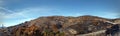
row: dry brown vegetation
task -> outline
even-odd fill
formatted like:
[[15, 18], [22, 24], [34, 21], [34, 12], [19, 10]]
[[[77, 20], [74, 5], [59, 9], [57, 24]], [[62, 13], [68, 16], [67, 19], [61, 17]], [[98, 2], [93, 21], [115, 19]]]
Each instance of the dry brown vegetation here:
[[[2, 32], [0, 29], [1, 34], [0, 32], [0, 36], [73, 36], [83, 34], [91, 33], [92, 32], [96, 32], [97, 31], [106, 29], [107, 26], [112, 26], [110, 24], [105, 22], [105, 21], [109, 21], [113, 22], [116, 21], [112, 19], [108, 19], [94, 16], [87, 16], [89, 15], [86, 16], [72, 17], [56, 16], [41, 17], [30, 21], [24, 22], [26, 23], [21, 23], [21, 24], [9, 27], [8, 27], [3, 31], [9, 32], [7, 33], [3, 32], [2, 34], [3, 29]], [[73, 29], [72, 32], [74, 32], [76, 31], [75, 35], [74, 33], [70, 33], [71, 31], [68, 30]]]

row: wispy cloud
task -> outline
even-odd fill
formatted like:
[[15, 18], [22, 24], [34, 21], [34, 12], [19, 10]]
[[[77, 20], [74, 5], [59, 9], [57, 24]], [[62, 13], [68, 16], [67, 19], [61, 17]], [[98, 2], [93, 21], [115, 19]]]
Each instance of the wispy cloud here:
[[[40, 8], [36, 8], [32, 7], [34, 8], [29, 8], [19, 9], [15, 11], [10, 10], [2, 7], [0, 7], [0, 9], [5, 10], [2, 12], [1, 10], [0, 14], [3, 18], [7, 19], [20, 17], [27, 18], [29, 18], [30, 15], [36, 15], [46, 13], [46, 14], [50, 13], [54, 13], [50, 11], [53, 11], [53, 9], [47, 8], [42, 8], [38, 7]], [[8, 12], [12, 14], [8, 14], [4, 12]]]
[[[4, 13], [1, 13], [0, 14], [0, 25], [3, 24], [3, 17]], [[1, 8], [4, 4], [4, 1], [2, 0], [0, 0], [0, 6]], [[0, 11], [1, 12], [1, 9]]]
[[[0, 7], [0, 11], [1, 9], [0, 14], [0, 24], [3, 24], [9, 23], [10, 26], [12, 22], [9, 21], [14, 21], [16, 20], [7, 20], [10, 19], [15, 19], [20, 17], [23, 18], [21, 17], [25, 18], [29, 18], [26, 16], [23, 15], [25, 14], [21, 14], [23, 13], [13, 11], [2, 7]], [[10, 14], [5, 13], [5, 12], [9, 12]], [[13, 22], [15, 23], [17, 22]], [[3, 11], [2, 12], [2, 10], [3, 10]], [[9, 24], [7, 24], [7, 25], [8, 25]]]
[[[6, 26], [11, 26], [11, 25], [15, 25], [19, 23], [20, 23], [34, 19], [34, 18], [38, 18], [36, 16], [40, 16], [40, 14], [46, 13], [47, 16], [47, 13], [52, 13], [48, 11], [52, 11], [52, 9], [49, 8], [24, 8], [24, 9], [19, 9], [15, 11], [13, 11], [2, 7], [0, 9], [3, 9], [4, 11], [3, 12], [0, 12], [0, 16], [2, 16], [2, 18], [4, 18], [4, 24], [8, 24]], [[5, 13], [5, 12], [9, 12], [10, 14]], [[15, 22], [11, 22], [11, 21], [15, 21]], [[21, 18], [20, 20], [19, 18]], [[12, 20], [9, 20], [12, 19]], [[4, 11], [6, 11], [4, 12]], [[15, 19], [15, 20], [14, 20]], [[9, 24], [9, 25], [8, 25]]]
[[[68, 9], [68, 11], [56, 8], [42, 7], [28, 7], [20, 9], [16, 9], [15, 11], [11, 10], [1, 7], [0, 9], [6, 10], [5, 11], [10, 13], [11, 14], [7, 14], [4, 12], [0, 12], [0, 16], [5, 17], [3, 18], [7, 21], [4, 21], [4, 24], [8, 24], [5, 26], [12, 26], [20, 23], [34, 19], [41, 16], [49, 16], [56, 15], [69, 16], [76, 16], [87, 15], [85, 14], [90, 15], [88, 14], [83, 12], [77, 11], [79, 12], [73, 11], [69, 11]], [[98, 16], [106, 17], [110, 18], [109, 17], [111, 18], [113, 16], [115, 16], [115, 14], [110, 12], [101, 13], [103, 12], [99, 13], [94, 13], [96, 12], [92, 13], [89, 14], [93, 15]], [[11, 20], [8, 19], [13, 19]], [[14, 22], [9, 22], [12, 21]], [[102, 16], [103, 15], [105, 16]], [[15, 19], [16, 20], [14, 20], [14, 19]], [[8, 21], [8, 20], [9, 20], [9, 21]]]
[[24, 16], [24, 14], [14, 11], [1, 7], [0, 8], [1, 9], [2, 9], [10, 13], [11, 13], [13, 14], [8, 14], [2, 13], [4, 17], [2, 18], [9, 18], [21, 16], [25, 18], [29, 18], [26, 16]]
[[[1, 9], [0, 12], [0, 25], [3, 24], [3, 19], [4, 13], [1, 13]], [[4, 4], [4, 0], [0, 0], [0, 6], [1, 8]]]

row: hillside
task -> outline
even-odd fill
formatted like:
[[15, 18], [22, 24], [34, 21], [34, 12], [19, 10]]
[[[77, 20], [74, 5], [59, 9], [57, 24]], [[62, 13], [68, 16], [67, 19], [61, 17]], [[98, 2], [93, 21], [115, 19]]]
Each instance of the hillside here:
[[69, 36], [76, 35], [85, 34], [97, 31], [106, 29], [107, 26], [111, 26], [111, 23], [107, 23], [106, 21], [116, 22], [114, 21], [118, 19], [109, 19], [95, 16], [85, 15], [86, 16], [73, 17], [69, 17], [59, 16], [55, 16], [41, 17], [38, 18], [30, 21], [27, 21], [18, 25], [13, 26], [9, 27], [7, 27], [7, 28], [3, 30], [4, 29], [0, 30], [0, 33], [1, 31], [0, 35], [5, 36]]

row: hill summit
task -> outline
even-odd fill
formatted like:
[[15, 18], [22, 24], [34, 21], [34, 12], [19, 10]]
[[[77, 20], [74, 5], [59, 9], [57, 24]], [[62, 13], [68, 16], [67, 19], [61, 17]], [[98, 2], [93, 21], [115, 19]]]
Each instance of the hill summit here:
[[55, 16], [41, 17], [38, 18], [30, 21], [27, 21], [18, 25], [13, 26], [9, 27], [7, 27], [6, 29], [2, 29], [1, 28], [0, 33], [1, 31], [0, 36], [67, 36], [76, 35], [85, 34], [97, 31], [106, 29], [107, 26], [111, 26], [111, 23], [105, 22], [107, 21], [114, 22], [118, 22], [119, 19], [109, 19], [95, 16], [85, 15], [86, 16], [73, 17], [69, 17], [59, 16]]

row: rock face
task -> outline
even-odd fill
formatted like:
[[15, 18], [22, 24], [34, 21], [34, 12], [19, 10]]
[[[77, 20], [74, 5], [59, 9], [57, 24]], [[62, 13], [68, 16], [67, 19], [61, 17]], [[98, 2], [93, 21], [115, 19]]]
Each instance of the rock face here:
[[8, 33], [1, 32], [0, 33], [1, 36], [1, 33], [3, 34], [7, 34], [6, 35], [2, 35], [3, 36], [69, 36], [67, 35], [71, 36], [72, 35], [85, 34], [101, 30], [106, 29], [107, 26], [112, 26], [111, 23], [108, 23], [104, 21], [109, 21], [114, 22], [114, 20], [112, 19], [108, 19], [95, 16], [87, 16], [89, 15], [86, 16], [72, 17], [56, 16], [54, 16], [42, 17], [29, 21], [22, 23], [21, 24], [9, 27], [8, 26], [6, 30], [3, 31], [9, 32]]

